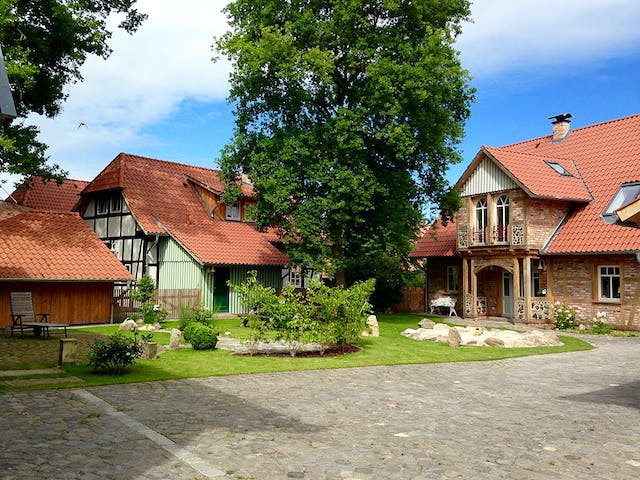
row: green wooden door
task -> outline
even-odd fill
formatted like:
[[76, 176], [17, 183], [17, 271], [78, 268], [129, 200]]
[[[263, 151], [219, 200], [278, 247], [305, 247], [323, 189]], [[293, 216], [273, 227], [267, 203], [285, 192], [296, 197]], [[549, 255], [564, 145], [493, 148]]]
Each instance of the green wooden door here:
[[229, 268], [220, 268], [216, 267], [214, 274], [214, 309], [221, 313], [229, 313], [229, 287], [227, 283], [230, 278], [230, 272]]

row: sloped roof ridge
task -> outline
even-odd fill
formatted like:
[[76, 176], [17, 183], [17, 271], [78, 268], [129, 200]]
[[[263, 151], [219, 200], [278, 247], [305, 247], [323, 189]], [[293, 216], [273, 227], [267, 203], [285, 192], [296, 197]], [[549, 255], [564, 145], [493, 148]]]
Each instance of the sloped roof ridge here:
[[139, 159], [144, 160], [164, 163], [183, 167], [187, 167], [191, 169], [204, 170], [202, 171], [220, 173], [221, 170], [189, 164], [167, 160], [160, 159], [122, 152], [118, 156], [122, 155]]
[[571, 157], [565, 157], [553, 156], [546, 154], [539, 154], [509, 149], [509, 147], [513, 145], [509, 145], [505, 147], [492, 147], [484, 146], [483, 148], [490, 150], [516, 154], [520, 155], [533, 157], [543, 159], [551, 159], [571, 161]]
[[[570, 130], [570, 134], [587, 130], [600, 127], [604, 125], [616, 123], [630, 120], [636, 118], [640, 117], [640, 113], [638, 114], [634, 114], [624, 117], [609, 120], [573, 129]], [[504, 149], [508, 147], [513, 147], [513, 146], [529, 144], [537, 142], [548, 139], [552, 138], [552, 135], [545, 135], [539, 137], [510, 144], [505, 145], [501, 147], [492, 147], [495, 148]]]

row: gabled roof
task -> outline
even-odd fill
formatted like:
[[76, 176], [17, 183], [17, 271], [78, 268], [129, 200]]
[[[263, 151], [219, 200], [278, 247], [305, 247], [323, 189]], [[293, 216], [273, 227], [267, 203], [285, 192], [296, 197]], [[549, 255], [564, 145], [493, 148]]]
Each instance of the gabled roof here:
[[[640, 250], [640, 229], [605, 221], [603, 215], [622, 186], [640, 181], [640, 114], [626, 117], [569, 131], [568, 135], [561, 141], [552, 142], [552, 135], [541, 137], [497, 148], [483, 147], [455, 185], [461, 189], [484, 160], [488, 159], [496, 164], [505, 175], [532, 197], [567, 201], [574, 206], [542, 251], [549, 254], [575, 254], [635, 252]], [[456, 237], [443, 232], [434, 241], [427, 231], [417, 245], [412, 256], [441, 256], [455, 247]], [[616, 212], [629, 220], [640, 218], [640, 197], [618, 207]]]
[[54, 181], [43, 182], [42, 177], [36, 176], [29, 178], [5, 200], [11, 203], [17, 202], [18, 204], [41, 210], [63, 212], [70, 212], [79, 200], [81, 191], [90, 183], [87, 181], [71, 179], [66, 179], [59, 185]]
[[531, 140], [504, 147], [499, 150], [514, 151], [524, 154], [531, 154], [552, 159], [569, 159], [573, 162], [593, 199], [590, 203], [580, 206], [567, 218], [551, 241], [543, 250], [547, 253], [572, 253], [627, 252], [640, 250], [640, 230], [605, 222], [602, 216], [613, 197], [623, 183], [640, 180], [640, 114], [572, 130], [562, 142], [551, 143], [551, 136]]
[[456, 254], [457, 238], [457, 230], [454, 221], [449, 221], [446, 226], [443, 226], [439, 217], [423, 234], [416, 244], [414, 249], [409, 256], [413, 258], [436, 257], [451, 257]]
[[95, 281], [134, 280], [131, 275], [122, 264], [88, 226], [77, 213], [63, 213], [29, 210], [24, 208], [4, 205], [0, 210], [0, 232], [0, 281], [15, 280], [78, 281]]
[[[505, 169], [510, 175], [531, 197], [574, 201], [579, 202], [590, 202], [592, 198], [575, 167], [570, 159], [561, 159], [510, 150], [506, 147], [500, 148], [483, 147], [482, 150], [492, 159]], [[565, 174], [560, 173], [551, 166], [552, 164], [559, 165]]]
[[[141, 228], [148, 234], [170, 235], [188, 251], [200, 264], [235, 265], [286, 265], [290, 260], [269, 241], [276, 239], [273, 235], [258, 232], [253, 225], [243, 222], [213, 220], [208, 214], [194, 188], [194, 183], [205, 187], [214, 192], [222, 192], [225, 186], [216, 170], [121, 153], [84, 189], [83, 196], [97, 192], [119, 189]], [[246, 198], [253, 195], [252, 186], [243, 182], [242, 193]]]

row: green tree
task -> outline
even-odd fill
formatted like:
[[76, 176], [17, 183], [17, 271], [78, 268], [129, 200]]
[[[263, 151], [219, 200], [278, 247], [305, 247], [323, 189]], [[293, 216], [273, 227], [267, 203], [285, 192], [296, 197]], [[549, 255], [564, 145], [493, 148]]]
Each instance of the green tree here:
[[216, 48], [233, 62], [229, 100], [235, 105], [236, 125], [233, 139], [222, 154], [221, 165], [228, 185], [225, 200], [231, 201], [238, 195], [240, 172], [252, 178], [257, 196], [256, 220], [259, 228], [276, 227], [295, 265], [312, 264], [335, 271], [337, 284], [345, 283], [344, 269], [349, 260], [373, 252], [408, 253], [419, 228], [425, 202], [439, 205], [449, 188], [444, 177], [448, 164], [460, 161], [458, 148], [474, 94], [453, 44], [470, 12], [468, 0], [301, 0], [286, 2], [275, 0], [238, 0], [225, 7], [232, 30], [217, 40]]
[[[112, 34], [105, 19], [111, 14], [123, 14], [124, 18], [119, 26], [130, 33], [134, 33], [146, 17], [134, 8], [135, 0], [0, 0], [0, 40], [18, 117], [26, 117], [30, 112], [53, 117], [58, 114], [66, 97], [65, 86], [83, 79], [79, 69], [89, 55], [97, 55], [105, 59], [112, 53], [107, 42]], [[47, 164], [46, 145], [37, 140], [38, 128], [15, 121], [12, 125], [0, 125], [0, 172], [22, 175], [39, 175], [61, 181], [66, 173], [57, 165]]]

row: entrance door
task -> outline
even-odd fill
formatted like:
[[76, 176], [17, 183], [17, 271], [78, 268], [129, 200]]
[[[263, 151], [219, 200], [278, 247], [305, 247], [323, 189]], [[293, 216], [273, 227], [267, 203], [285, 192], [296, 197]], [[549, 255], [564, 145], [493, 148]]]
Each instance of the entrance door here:
[[507, 271], [503, 272], [502, 291], [502, 301], [503, 305], [502, 308], [503, 316], [509, 318], [513, 318], [514, 314], [513, 307], [514, 303], [513, 294], [513, 277], [511, 273]]
[[229, 287], [227, 283], [230, 278], [230, 272], [229, 268], [222, 268], [216, 267], [214, 274], [214, 308], [221, 313], [229, 313]]

